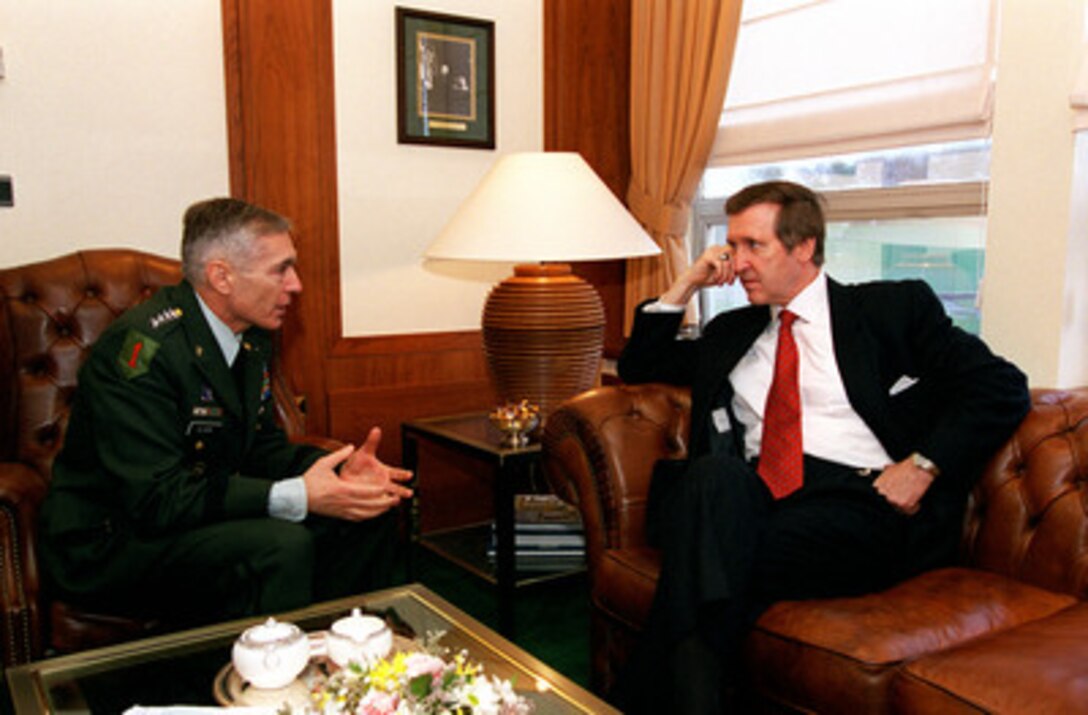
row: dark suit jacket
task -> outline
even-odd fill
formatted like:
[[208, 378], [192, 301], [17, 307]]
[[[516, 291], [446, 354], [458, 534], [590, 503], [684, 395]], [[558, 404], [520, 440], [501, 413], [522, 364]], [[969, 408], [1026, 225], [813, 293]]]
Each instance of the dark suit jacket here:
[[[882, 282], [846, 286], [828, 279], [829, 303], [836, 358], [850, 403], [896, 462], [917, 451], [934, 461], [942, 471], [923, 503], [923, 511], [939, 511], [939, 520], [946, 522], [961, 513], [964, 496], [993, 452], [1011, 435], [1031, 406], [1025, 376], [1013, 365], [992, 353], [982, 341], [954, 326], [931, 288], [922, 281]], [[677, 340], [675, 336], [683, 315], [675, 313], [647, 313], [639, 307], [631, 337], [619, 361], [620, 378], [631, 383], [658, 381], [692, 387], [691, 457], [708, 452], [712, 435], [711, 410], [731, 403], [732, 389], [727, 376], [771, 320], [768, 306], [750, 306], [720, 314], [708, 324], [698, 340]], [[730, 410], [734, 439], [738, 450], [743, 431]], [[892, 388], [905, 377], [918, 380], [910, 387], [892, 394]]]
[[70, 593], [88, 593], [139, 577], [140, 570], [174, 534], [223, 520], [267, 516], [269, 490], [274, 480], [299, 475], [323, 452], [313, 447], [290, 444], [277, 424], [268, 368], [272, 347], [270, 335], [254, 327], [244, 334], [245, 370], [241, 394], [188, 282], [165, 288], [112, 323], [95, 344], [79, 375], [79, 382], [63, 448], [55, 461], [50, 489], [42, 509], [40, 526], [42, 559], [55, 584]]

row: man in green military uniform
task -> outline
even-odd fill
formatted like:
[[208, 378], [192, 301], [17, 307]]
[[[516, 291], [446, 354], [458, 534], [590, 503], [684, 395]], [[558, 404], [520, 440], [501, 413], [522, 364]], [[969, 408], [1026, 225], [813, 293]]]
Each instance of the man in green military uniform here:
[[301, 291], [289, 223], [279, 215], [235, 199], [214, 199], [193, 205], [185, 214], [182, 247], [183, 280], [121, 316], [101, 335], [81, 371], [64, 447], [58, 456], [40, 522], [42, 560], [51, 586], [62, 596], [93, 607], [160, 616], [178, 622], [196, 622], [284, 610], [389, 583], [395, 544], [394, 506], [412, 493], [404, 484], [411, 474], [382, 464], [375, 455], [381, 433], [374, 428], [361, 448], [347, 446], [333, 453], [289, 442], [276, 422], [269, 372], [272, 330], [280, 328], [292, 297]]

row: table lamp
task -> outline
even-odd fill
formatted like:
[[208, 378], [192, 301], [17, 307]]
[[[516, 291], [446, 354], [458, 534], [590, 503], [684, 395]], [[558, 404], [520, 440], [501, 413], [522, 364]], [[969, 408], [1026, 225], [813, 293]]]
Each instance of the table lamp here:
[[546, 417], [560, 402], [596, 384], [603, 346], [605, 319], [601, 298], [590, 284], [572, 273], [569, 262], [614, 259], [659, 254], [660, 249], [578, 153], [558, 152], [510, 154], [500, 158], [424, 253], [427, 259], [515, 262], [514, 274], [494, 287], [485, 302], [482, 317], [483, 344], [489, 371], [500, 398], [507, 402], [530, 401]]

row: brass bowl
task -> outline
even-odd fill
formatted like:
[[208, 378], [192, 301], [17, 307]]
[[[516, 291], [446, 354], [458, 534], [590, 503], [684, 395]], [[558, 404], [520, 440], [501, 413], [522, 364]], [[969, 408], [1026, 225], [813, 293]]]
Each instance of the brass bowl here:
[[521, 447], [527, 445], [529, 441], [529, 434], [539, 426], [540, 422], [539, 408], [523, 400], [519, 403], [509, 403], [498, 408], [489, 414], [490, 421], [502, 434], [502, 445], [510, 447]]

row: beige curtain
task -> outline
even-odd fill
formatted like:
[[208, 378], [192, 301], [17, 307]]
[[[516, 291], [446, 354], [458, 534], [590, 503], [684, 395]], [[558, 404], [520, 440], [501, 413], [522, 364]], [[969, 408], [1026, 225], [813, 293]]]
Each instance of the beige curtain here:
[[690, 206], [715, 137], [724, 101], [740, 17], [741, 0], [632, 0], [631, 87], [631, 147], [632, 173], [627, 197], [630, 210], [662, 248], [662, 256], [630, 260], [627, 265], [625, 331], [629, 331], [632, 310], [644, 299], [660, 295], [689, 264], [685, 238], [690, 219]]

